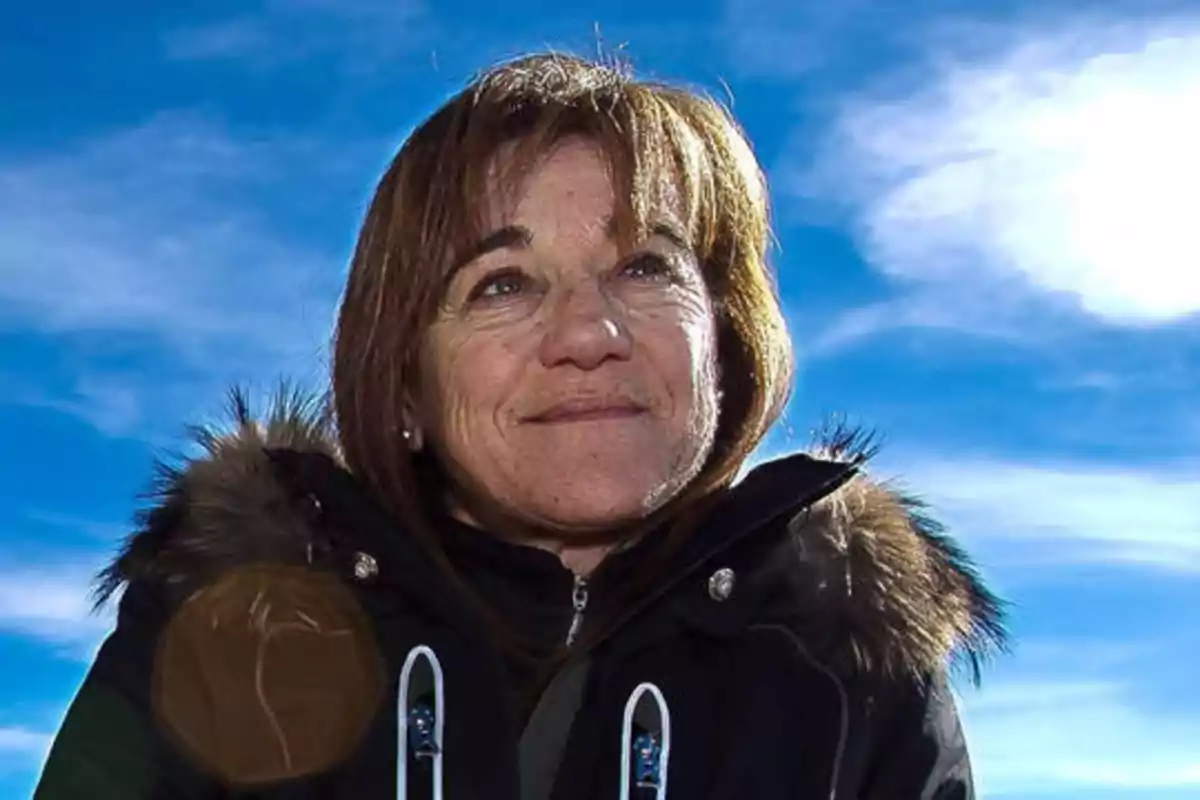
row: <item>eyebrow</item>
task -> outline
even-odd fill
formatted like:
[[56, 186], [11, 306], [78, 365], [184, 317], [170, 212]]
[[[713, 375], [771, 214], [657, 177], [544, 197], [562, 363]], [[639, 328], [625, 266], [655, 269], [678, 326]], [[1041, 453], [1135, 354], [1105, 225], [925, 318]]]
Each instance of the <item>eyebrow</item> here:
[[[491, 252], [504, 249], [522, 249], [531, 246], [534, 234], [526, 227], [518, 225], [509, 225], [498, 229], [487, 235], [466, 250], [455, 262], [450, 271], [451, 276], [471, 262]], [[691, 250], [691, 245], [688, 238], [674, 220], [664, 219], [655, 222], [650, 228], [650, 234], [661, 236], [680, 249]], [[616, 218], [610, 217], [605, 226], [608, 237], [616, 237]]]
[[[664, 218], [654, 221], [649, 227], [649, 236], [660, 236], [666, 239], [675, 246], [681, 249], [690, 251], [692, 247], [689, 237], [673, 218]], [[610, 238], [616, 238], [617, 226], [615, 217], [610, 217], [606, 224], [606, 231]]]
[[517, 225], [509, 225], [496, 230], [481, 239], [463, 252], [451, 268], [450, 273], [454, 274], [471, 262], [493, 251], [511, 248], [519, 249], [528, 247], [531, 243], [533, 238], [532, 232], [526, 227]]
[[674, 219], [663, 219], [655, 222], [650, 228], [651, 235], [661, 236], [682, 250], [692, 251], [693, 247], [689, 237]]

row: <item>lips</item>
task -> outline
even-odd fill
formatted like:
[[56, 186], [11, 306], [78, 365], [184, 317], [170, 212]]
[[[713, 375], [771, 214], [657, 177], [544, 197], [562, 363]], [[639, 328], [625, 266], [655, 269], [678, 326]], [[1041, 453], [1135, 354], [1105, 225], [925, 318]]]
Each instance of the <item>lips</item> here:
[[544, 424], [595, 421], [626, 419], [644, 414], [649, 410], [644, 406], [633, 401], [625, 399], [578, 398], [558, 403], [525, 418], [527, 423]]

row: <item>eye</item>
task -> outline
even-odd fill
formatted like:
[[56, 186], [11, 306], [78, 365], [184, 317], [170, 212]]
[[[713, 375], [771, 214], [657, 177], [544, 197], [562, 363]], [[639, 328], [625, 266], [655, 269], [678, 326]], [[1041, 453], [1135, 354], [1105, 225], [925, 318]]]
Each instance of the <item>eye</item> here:
[[634, 257], [621, 268], [621, 275], [639, 280], [650, 281], [669, 281], [675, 278], [675, 269], [667, 259], [657, 254], [651, 253], [643, 253]]
[[515, 295], [528, 288], [530, 281], [529, 277], [516, 268], [507, 268], [490, 273], [477, 282], [467, 296], [467, 302], [474, 302], [480, 300], [490, 300]]

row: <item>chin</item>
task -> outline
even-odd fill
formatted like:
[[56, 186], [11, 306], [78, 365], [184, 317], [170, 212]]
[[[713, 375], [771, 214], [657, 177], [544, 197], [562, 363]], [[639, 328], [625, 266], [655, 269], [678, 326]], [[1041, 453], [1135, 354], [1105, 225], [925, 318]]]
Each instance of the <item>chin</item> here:
[[570, 486], [562, 487], [557, 491], [547, 492], [544, 485], [535, 497], [531, 497], [530, 510], [554, 527], [591, 531], [600, 531], [626, 525], [644, 518], [654, 512], [662, 503], [661, 481], [634, 483], [627, 475], [617, 480], [602, 480], [572, 481]]

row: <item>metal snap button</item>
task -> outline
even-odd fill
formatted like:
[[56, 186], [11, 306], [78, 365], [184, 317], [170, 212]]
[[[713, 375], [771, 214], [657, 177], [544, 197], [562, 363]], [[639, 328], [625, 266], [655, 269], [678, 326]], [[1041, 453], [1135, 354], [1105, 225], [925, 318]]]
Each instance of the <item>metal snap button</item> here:
[[714, 601], [721, 602], [725, 601], [732, 595], [736, 581], [735, 572], [729, 568], [721, 568], [712, 574], [708, 582], [708, 591], [710, 596]]
[[353, 571], [355, 578], [361, 581], [369, 580], [377, 576], [379, 569], [377, 560], [370, 554], [363, 552], [356, 552], [354, 556], [353, 567]]

